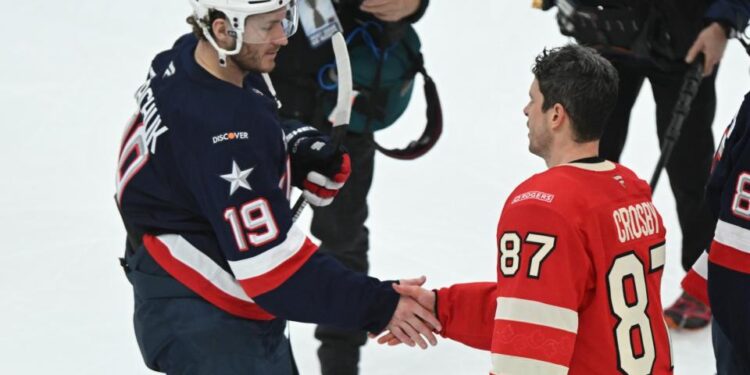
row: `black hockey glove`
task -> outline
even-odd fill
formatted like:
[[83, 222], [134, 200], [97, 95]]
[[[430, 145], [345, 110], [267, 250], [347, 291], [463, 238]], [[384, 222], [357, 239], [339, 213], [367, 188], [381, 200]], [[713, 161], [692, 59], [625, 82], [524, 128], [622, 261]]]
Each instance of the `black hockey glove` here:
[[326, 206], [330, 204], [351, 173], [350, 157], [342, 145], [335, 149], [330, 138], [311, 126], [306, 125], [294, 120], [285, 120], [282, 125], [286, 132], [285, 140], [291, 160], [292, 178], [292, 184], [303, 190], [303, 195], [310, 204], [316, 206]]

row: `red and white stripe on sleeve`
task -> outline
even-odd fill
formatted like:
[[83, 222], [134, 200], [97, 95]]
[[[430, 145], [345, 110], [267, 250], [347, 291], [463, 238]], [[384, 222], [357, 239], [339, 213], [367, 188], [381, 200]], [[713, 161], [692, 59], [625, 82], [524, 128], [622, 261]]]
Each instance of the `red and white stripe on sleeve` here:
[[709, 257], [710, 262], [741, 273], [750, 274], [750, 231], [746, 228], [721, 220], [717, 222], [714, 240], [711, 245], [711, 249]]
[[208, 256], [196, 248], [181, 235], [173, 234], [164, 234], [157, 236], [147, 235], [143, 237], [144, 246], [157, 263], [182, 284], [214, 305], [231, 314], [249, 319], [262, 320], [269, 320], [275, 317], [258, 306], [248, 295], [233, 275], [222, 268]]
[[684, 291], [690, 295], [698, 299], [704, 304], [709, 305], [707, 285], [708, 271], [708, 262], [709, 254], [706, 252], [703, 253], [688, 272], [681, 282]]
[[493, 374], [567, 374], [570, 356], [573, 351], [578, 327], [578, 313], [571, 309], [528, 299], [505, 297], [498, 297], [492, 348], [492, 360]]
[[276, 246], [256, 256], [238, 261], [229, 261], [230, 268], [245, 290], [251, 296], [256, 296], [274, 289], [285, 281], [300, 268], [315, 251], [317, 247], [297, 225], [292, 225], [285, 240]]
[[261, 309], [251, 298], [274, 289], [280, 285], [299, 269], [316, 250], [317, 246], [313, 244], [301, 229], [294, 225], [290, 229], [284, 241], [256, 256], [238, 261], [229, 261], [230, 273], [180, 235], [174, 234], [165, 234], [157, 236], [144, 235], [144, 244], [150, 255], [171, 275], [194, 292], [220, 308], [234, 315], [252, 319], [273, 319], [272, 315]]
[[711, 244], [710, 253], [704, 252], [685, 277], [682, 282], [683, 289], [689, 294], [708, 304], [709, 302], [707, 289], [708, 269], [708, 262], [742, 273], [750, 274], [750, 230], [719, 219], [716, 227], [714, 239]]

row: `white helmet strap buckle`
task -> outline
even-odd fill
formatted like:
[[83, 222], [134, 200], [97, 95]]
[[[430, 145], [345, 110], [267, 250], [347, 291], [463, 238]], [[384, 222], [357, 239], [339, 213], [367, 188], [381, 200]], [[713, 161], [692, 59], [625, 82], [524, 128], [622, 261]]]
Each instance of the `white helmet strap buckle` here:
[[208, 41], [217, 52], [218, 53], [219, 63], [221, 67], [227, 67], [227, 55], [235, 55], [239, 53], [241, 49], [242, 45], [242, 34], [237, 32], [233, 30], [230, 30], [229, 35], [235, 37], [235, 48], [230, 51], [220, 47], [211, 33], [208, 26], [204, 25], [201, 25], [202, 30], [204, 35]]

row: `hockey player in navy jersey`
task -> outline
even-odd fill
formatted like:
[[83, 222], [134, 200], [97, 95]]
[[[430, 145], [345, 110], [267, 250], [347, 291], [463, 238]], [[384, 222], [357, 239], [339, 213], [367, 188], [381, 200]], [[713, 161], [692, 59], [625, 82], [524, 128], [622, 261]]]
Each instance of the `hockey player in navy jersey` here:
[[285, 331], [286, 319], [378, 332], [384, 329], [400, 333], [405, 342], [426, 347], [425, 338], [434, 344], [433, 329], [440, 329], [439, 322], [414, 300], [397, 295], [390, 283], [347, 270], [333, 258], [315, 253], [317, 248], [292, 221], [289, 199], [291, 186], [301, 187], [310, 204], [329, 204], [350, 173], [348, 155], [313, 128], [294, 122], [281, 123], [277, 115], [277, 104], [262, 75], [273, 70], [275, 55], [297, 28], [295, 0], [242, 1], [238, 0], [190, 0], [195, 12], [188, 20], [195, 32], [179, 38], [172, 48], [155, 56], [145, 82], [136, 93], [138, 109], [124, 135], [118, 164], [116, 200], [129, 236], [123, 266], [134, 289], [136, 339], [148, 368], [174, 374], [292, 374], [296, 372]]
[[[726, 355], [732, 357], [737, 369], [734, 374], [750, 374], [750, 93], [748, 93], [736, 118], [733, 127], [728, 130], [726, 144], [721, 158], [707, 188], [708, 195], [711, 206], [717, 209], [719, 219], [709, 258], [708, 275], [708, 287], [710, 303], [714, 312], [715, 321], [732, 346], [723, 349]], [[720, 352], [723, 348], [717, 347]]]
[[718, 219], [714, 237], [709, 251], [698, 260], [683, 282], [685, 289], [709, 302], [714, 314], [714, 347], [717, 359], [718, 375], [729, 375], [750, 374], [750, 93], [748, 93], [737, 115], [725, 132], [724, 138], [716, 154], [716, 163], [707, 187], [707, 198], [713, 213]]
[[[706, 190], [706, 198], [716, 221], [716, 229], [709, 250], [702, 255], [688, 273], [682, 283], [685, 290], [709, 303], [714, 314], [712, 333], [718, 375], [741, 375], [750, 374], [750, 98], [750, 91], [745, 97], [738, 113], [727, 128], [714, 158], [714, 165]], [[733, 10], [739, 18], [749, 19], [750, 15], [750, 1], [733, 1]], [[743, 42], [749, 54], [750, 46]]]

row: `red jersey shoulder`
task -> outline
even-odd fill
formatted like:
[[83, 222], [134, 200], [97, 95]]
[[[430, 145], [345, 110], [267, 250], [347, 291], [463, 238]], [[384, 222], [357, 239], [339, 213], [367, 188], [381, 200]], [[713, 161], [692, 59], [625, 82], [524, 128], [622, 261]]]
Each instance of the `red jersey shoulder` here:
[[614, 178], [621, 186], [634, 192], [637, 194], [642, 194], [651, 198], [651, 189], [648, 183], [635, 174], [632, 170], [622, 165], [615, 163], [616, 168]]
[[650, 198], [650, 190], [647, 184], [628, 168], [612, 162], [604, 162], [593, 164], [569, 164], [551, 168], [544, 172], [534, 175], [522, 183], [515, 189], [506, 202], [506, 209], [529, 204], [548, 205], [551, 209], [568, 214], [573, 210], [585, 212], [592, 207], [598, 206], [604, 201], [609, 201], [618, 196], [640, 196]]
[[534, 175], [523, 182], [513, 191], [506, 202], [505, 210], [532, 205], [547, 207], [552, 210], [569, 214], [572, 208], [585, 204], [586, 191], [591, 188], [587, 185], [585, 176], [576, 168], [555, 167]]

